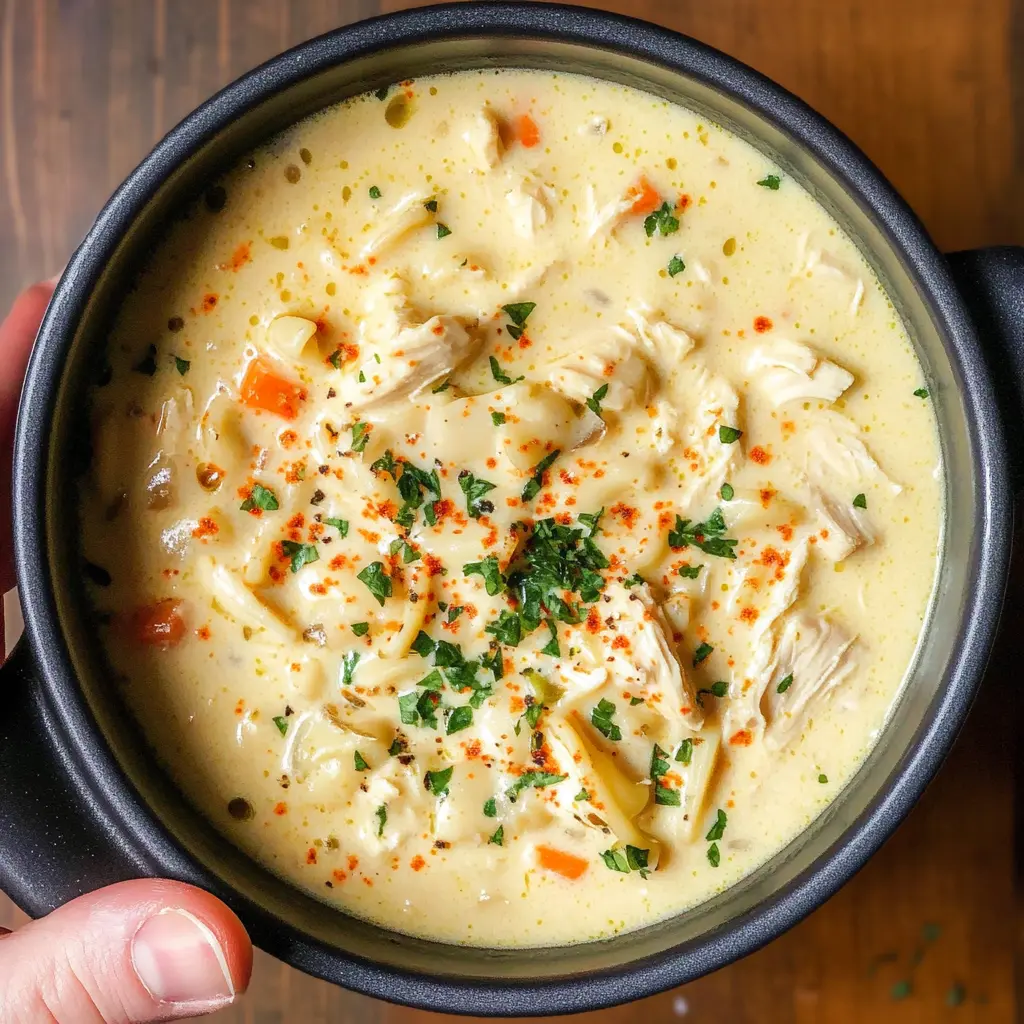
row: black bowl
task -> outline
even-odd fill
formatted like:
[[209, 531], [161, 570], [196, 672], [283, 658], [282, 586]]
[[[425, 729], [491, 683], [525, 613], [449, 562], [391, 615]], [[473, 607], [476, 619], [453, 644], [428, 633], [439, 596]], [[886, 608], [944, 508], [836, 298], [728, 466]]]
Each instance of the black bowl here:
[[[699, 43], [642, 23], [584, 9], [527, 4], [475, 3], [422, 9], [368, 21], [313, 40], [269, 62], [225, 89], [174, 129], [117, 191], [68, 265], [44, 319], [24, 387], [15, 454], [15, 542], [27, 637], [3, 671], [4, 708], [0, 715], [0, 883], [23, 908], [38, 915], [89, 889], [126, 877], [161, 874], [197, 883], [227, 900], [261, 947], [300, 969], [368, 994], [445, 1012], [510, 1015], [582, 1011], [645, 996], [712, 971], [768, 942], [832, 895], [875, 851], [914, 804], [949, 749], [967, 713], [994, 638], [1009, 563], [1012, 480], [997, 393], [1016, 428], [1022, 423], [1015, 391], [1024, 344], [1024, 256], [1021, 249], [961, 255], [956, 265], [972, 299], [973, 318], [948, 266], [907, 206], [853, 144], [799, 101], [754, 71]], [[936, 408], [945, 468], [945, 516], [938, 581], [915, 666], [879, 742], [836, 801], [802, 834], [742, 882], [687, 913], [611, 940], [543, 950], [456, 948], [386, 931], [329, 908], [271, 875], [232, 847], [188, 806], [155, 764], [109, 684], [85, 608], [75, 527], [75, 473], [82, 456], [84, 395], [116, 303], [163, 225], [244, 152], [299, 118], [349, 95], [426, 73], [492, 66], [558, 69], [626, 83], [690, 107], [746, 139], [810, 191], [854, 239], [885, 285], [917, 348]], [[998, 394], [986, 360], [1001, 361]], [[980, 348], [975, 324], [983, 320], [987, 352]]]

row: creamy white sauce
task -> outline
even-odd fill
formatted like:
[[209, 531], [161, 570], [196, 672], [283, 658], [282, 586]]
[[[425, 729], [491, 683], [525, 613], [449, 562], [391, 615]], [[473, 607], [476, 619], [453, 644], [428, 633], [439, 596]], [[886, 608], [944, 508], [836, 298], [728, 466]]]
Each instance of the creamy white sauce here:
[[[112, 577], [91, 585], [110, 656], [145, 734], [176, 783], [221, 831], [273, 871], [324, 900], [398, 930], [454, 942], [501, 945], [568, 943], [613, 934], [683, 910], [735, 882], [797, 834], [834, 798], [877, 737], [913, 654], [934, 576], [940, 518], [938, 448], [920, 368], [891, 304], [849, 239], [795, 183], [745, 144], [691, 113], [639, 92], [568, 75], [492, 72], [422, 80], [346, 103], [298, 126], [254, 154], [168, 235], [121, 311], [108, 348], [113, 380], [94, 392], [95, 460], [82, 494], [85, 557]], [[578, 558], [600, 509], [581, 589], [561, 595], [580, 623], [517, 620], [498, 576], [465, 572], [473, 562], [535, 583], [546, 565], [533, 523], [558, 518], [557, 566]], [[534, 495], [522, 498], [539, 462], [558, 451]], [[424, 678], [442, 686], [434, 715]], [[405, 464], [421, 471], [399, 488]]]

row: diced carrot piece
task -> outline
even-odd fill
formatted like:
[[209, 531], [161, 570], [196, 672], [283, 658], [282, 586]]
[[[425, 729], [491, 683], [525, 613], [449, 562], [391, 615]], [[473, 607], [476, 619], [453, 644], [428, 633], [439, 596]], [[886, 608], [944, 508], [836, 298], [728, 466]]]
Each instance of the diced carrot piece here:
[[587, 870], [589, 866], [589, 861], [569, 853], [546, 846], [537, 846], [537, 853], [540, 866], [571, 880], [579, 879]]
[[174, 598], [165, 598], [152, 605], [137, 607], [133, 617], [134, 634], [137, 640], [144, 645], [166, 649], [176, 646], [184, 637], [186, 630], [184, 619], [181, 613], [182, 601]]
[[241, 401], [248, 407], [268, 411], [289, 420], [294, 419], [299, 412], [299, 403], [306, 399], [305, 389], [293, 382], [276, 374], [271, 364], [262, 358], [257, 358], [249, 363], [241, 387]]
[[526, 148], [531, 148], [537, 145], [540, 140], [540, 134], [538, 126], [532, 117], [528, 114], [523, 114], [516, 118], [515, 125], [515, 132], [517, 140]]
[[628, 198], [636, 197], [631, 209], [632, 214], [649, 214], [658, 209], [662, 201], [659, 193], [645, 176], [642, 176], [637, 184], [631, 187], [627, 193]]

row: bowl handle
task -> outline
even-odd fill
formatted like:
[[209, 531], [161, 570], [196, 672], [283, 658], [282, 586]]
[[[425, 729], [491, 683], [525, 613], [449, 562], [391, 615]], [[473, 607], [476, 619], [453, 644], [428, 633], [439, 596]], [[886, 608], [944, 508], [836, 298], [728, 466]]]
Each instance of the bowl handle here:
[[85, 892], [149, 872], [126, 849], [110, 841], [97, 814], [73, 780], [73, 768], [65, 764], [48, 737], [54, 726], [48, 717], [40, 683], [28, 643], [22, 638], [0, 670], [0, 887], [27, 913], [36, 918]]
[[952, 253], [947, 258], [958, 287], [970, 310], [992, 377], [1002, 417], [1010, 459], [1013, 486], [1016, 494], [1024, 490], [1024, 247], [1003, 246]]

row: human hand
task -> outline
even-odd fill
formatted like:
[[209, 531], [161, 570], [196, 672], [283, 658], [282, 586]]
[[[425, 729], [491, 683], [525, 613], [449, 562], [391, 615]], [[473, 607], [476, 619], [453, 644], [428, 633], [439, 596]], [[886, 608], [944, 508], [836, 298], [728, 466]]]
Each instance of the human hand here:
[[[228, 1005], [247, 987], [252, 967], [252, 946], [238, 918], [212, 895], [194, 887], [173, 881], [135, 880], [114, 885], [79, 898], [12, 934], [0, 928], [0, 1019], [6, 1024], [125, 1024], [198, 1016]], [[53, 281], [28, 288], [17, 300], [0, 328], [0, 585], [0, 594], [14, 586], [10, 492], [14, 427], [23, 376], [38, 326], [53, 290]]]

